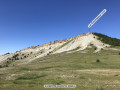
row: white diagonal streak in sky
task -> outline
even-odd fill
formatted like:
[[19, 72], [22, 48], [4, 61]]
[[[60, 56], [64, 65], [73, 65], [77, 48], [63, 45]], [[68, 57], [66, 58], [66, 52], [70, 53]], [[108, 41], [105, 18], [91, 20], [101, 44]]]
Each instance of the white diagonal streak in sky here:
[[89, 29], [101, 16], [108, 10], [105, 9], [92, 21], [88, 26]]

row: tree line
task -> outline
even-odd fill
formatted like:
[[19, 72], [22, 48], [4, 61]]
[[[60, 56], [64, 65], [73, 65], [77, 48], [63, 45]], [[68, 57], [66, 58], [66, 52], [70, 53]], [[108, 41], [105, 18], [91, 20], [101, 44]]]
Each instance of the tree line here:
[[114, 38], [112, 38], [106, 35], [98, 33], [92, 33], [100, 38], [97, 38], [102, 41], [104, 43], [114, 46], [120, 46], [120, 39]]

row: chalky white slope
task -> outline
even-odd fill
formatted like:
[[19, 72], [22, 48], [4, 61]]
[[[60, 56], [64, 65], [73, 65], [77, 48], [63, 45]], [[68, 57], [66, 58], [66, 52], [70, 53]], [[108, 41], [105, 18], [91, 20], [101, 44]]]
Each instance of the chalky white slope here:
[[65, 51], [69, 51], [74, 49], [78, 47], [80, 48], [77, 50], [77, 51], [86, 49], [88, 46], [92, 44], [93, 45], [98, 48], [96, 50], [95, 52], [97, 52], [101, 50], [103, 48], [111, 46], [110, 45], [102, 43], [102, 42], [97, 39], [98, 37], [94, 35], [91, 33], [86, 33], [88, 34], [84, 34], [76, 36], [71, 42], [66, 45], [55, 52], [53, 53], [60, 53]]
[[86, 33], [88, 34], [82, 34], [72, 38], [62, 40], [56, 41], [49, 43], [44, 44], [39, 46], [35, 46], [24, 49], [14, 53], [7, 55], [0, 56], [0, 61], [3, 61], [7, 59], [7, 58], [11, 58], [13, 55], [18, 54], [19, 54], [18, 58], [23, 58], [22, 56], [23, 54], [28, 56], [26, 57], [28, 58], [24, 58], [24, 61], [29, 62], [41, 57], [43, 57], [49, 54], [53, 54], [60, 53], [67, 51], [70, 51], [79, 47], [80, 48], [75, 51], [78, 51], [83, 50], [87, 48], [90, 45], [92, 45], [96, 47], [97, 49], [96, 48], [95, 52], [98, 52], [103, 48], [109, 47], [110, 45], [103, 43], [99, 40], [97, 39], [98, 37], [91, 33]]

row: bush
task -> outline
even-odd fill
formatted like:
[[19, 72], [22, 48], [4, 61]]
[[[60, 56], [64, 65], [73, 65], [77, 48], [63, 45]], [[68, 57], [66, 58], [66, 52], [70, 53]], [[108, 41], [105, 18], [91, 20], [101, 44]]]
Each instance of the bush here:
[[11, 54], [9, 52], [5, 54], [3, 55]]
[[11, 60], [11, 58], [7, 58], [7, 60]]
[[5, 67], [8, 67], [8, 64], [6, 64]]
[[9, 63], [9, 61], [5, 62], [8, 63]]
[[51, 51], [49, 51], [49, 54], [53, 52]]
[[97, 58], [96, 62], [100, 62], [99, 58], [98, 60]]
[[119, 54], [120, 56], [120, 51]]
[[19, 56], [19, 54], [16, 54], [12, 57], [15, 58]]
[[17, 60], [19, 60], [18, 56], [16, 59]]
[[2, 65], [0, 65], [0, 68], [2, 68]]
[[95, 47], [94, 50], [97, 50], [97, 47]]

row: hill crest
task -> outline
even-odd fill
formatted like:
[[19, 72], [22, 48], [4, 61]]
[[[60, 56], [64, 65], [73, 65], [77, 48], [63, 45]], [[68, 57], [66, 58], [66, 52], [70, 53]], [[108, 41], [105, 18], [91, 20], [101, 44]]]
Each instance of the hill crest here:
[[99, 38], [101, 37], [99, 37], [93, 33], [89, 32], [90, 33], [82, 34], [81, 34], [77, 36], [70, 38], [62, 40], [59, 40], [52, 42], [37, 46], [29, 47], [27, 48], [14, 53], [9, 54], [1, 56], [0, 55], [0, 60], [1, 62], [7, 60], [21, 60], [26, 62], [30, 62], [38, 58], [39, 58], [43, 57], [47, 55], [60, 53], [65, 52], [71, 52], [72, 50], [77, 51], [85, 50], [85, 49], [90, 47], [91, 45], [97, 48], [96, 49], [94, 52], [94, 53], [98, 52], [102, 49], [107, 47], [111, 47], [109, 46], [111, 45], [103, 43]]

